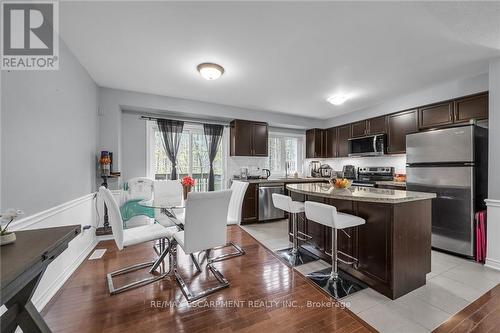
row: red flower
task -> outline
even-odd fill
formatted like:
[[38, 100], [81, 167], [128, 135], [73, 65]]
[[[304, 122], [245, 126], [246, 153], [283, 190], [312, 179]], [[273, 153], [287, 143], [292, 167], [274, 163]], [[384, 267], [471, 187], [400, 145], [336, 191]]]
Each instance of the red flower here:
[[181, 184], [184, 186], [193, 186], [195, 185], [195, 181], [192, 177], [188, 176], [186, 176], [182, 178]]

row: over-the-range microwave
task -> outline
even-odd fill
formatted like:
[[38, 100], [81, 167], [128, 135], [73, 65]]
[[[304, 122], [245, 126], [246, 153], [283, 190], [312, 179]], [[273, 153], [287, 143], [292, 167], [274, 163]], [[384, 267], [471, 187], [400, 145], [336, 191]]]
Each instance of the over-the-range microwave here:
[[375, 156], [384, 155], [386, 147], [386, 134], [378, 134], [362, 137], [356, 138], [352, 138], [348, 140], [348, 156]]

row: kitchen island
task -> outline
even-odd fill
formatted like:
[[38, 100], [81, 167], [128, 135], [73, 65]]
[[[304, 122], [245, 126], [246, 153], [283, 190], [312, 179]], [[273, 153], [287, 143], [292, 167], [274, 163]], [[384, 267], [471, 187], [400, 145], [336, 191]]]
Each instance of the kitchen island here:
[[[340, 268], [364, 282], [372, 288], [394, 300], [426, 284], [426, 273], [431, 272], [431, 224], [432, 214], [431, 210], [432, 200], [436, 195], [432, 193], [417, 192], [354, 186], [349, 189], [336, 189], [328, 184], [320, 183], [304, 183], [300, 184], [290, 184], [286, 186], [292, 199], [298, 201], [315, 201], [335, 206], [339, 212], [349, 213], [364, 218], [367, 223], [357, 227], [345, 229], [338, 232], [338, 249], [359, 259], [356, 267], [339, 263]], [[311, 236], [307, 242], [299, 241], [300, 246], [324, 260], [331, 263], [331, 257], [324, 252], [331, 252], [331, 229], [303, 217], [299, 218], [299, 230]]]

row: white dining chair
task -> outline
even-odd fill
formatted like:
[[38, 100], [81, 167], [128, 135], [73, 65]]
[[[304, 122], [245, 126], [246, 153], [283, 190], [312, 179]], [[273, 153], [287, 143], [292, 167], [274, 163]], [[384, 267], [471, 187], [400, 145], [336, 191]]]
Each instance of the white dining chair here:
[[232, 193], [228, 211], [227, 223], [228, 225], [237, 224], [241, 224], [242, 214], [242, 209], [244, 197], [247, 189], [249, 185], [248, 182], [237, 181], [233, 181], [231, 187]]
[[[133, 214], [133, 216], [123, 216], [125, 224], [125, 228], [129, 228], [153, 223], [154, 210], [151, 207], [150, 212], [144, 210], [148, 210], [139, 206], [140, 211], [136, 211], [137, 206], [135, 202], [143, 200], [151, 200], [153, 196], [153, 180], [146, 177], [136, 177], [128, 180], [123, 186], [122, 204], [121, 210], [124, 209], [129, 213]], [[125, 212], [122, 210], [122, 214]]]
[[170, 248], [170, 262], [177, 281], [184, 295], [189, 302], [196, 300], [221, 289], [229, 286], [229, 282], [214, 266], [214, 260], [210, 258], [210, 251], [206, 252], [207, 266], [217, 279], [219, 283], [218, 285], [194, 294], [190, 290], [177, 270], [177, 243], [187, 255], [210, 250], [217, 247], [226, 246], [227, 240], [226, 226], [227, 220], [229, 203], [231, 198], [232, 190], [223, 190], [225, 191], [207, 192], [199, 192], [189, 193], [186, 201], [184, 226], [184, 230], [175, 233], [173, 237], [172, 244]]
[[[154, 205], [175, 206], [182, 206], [182, 200], [183, 190], [182, 185], [179, 180], [156, 180], [153, 184], [153, 201]], [[162, 210], [157, 208], [155, 211], [155, 220], [159, 223], [165, 226], [169, 226], [172, 225], [171, 220], [174, 217], [168, 216], [168, 212]], [[173, 209], [169, 211], [174, 213], [176, 219], [183, 223], [184, 215], [184, 209]]]
[[[124, 230], [123, 226], [123, 222], [119, 208], [110, 190], [102, 186], [99, 189], [99, 194], [108, 208], [108, 216], [114, 238], [116, 245], [120, 251], [127, 247], [151, 241], [159, 241], [163, 244], [161, 253], [156, 260], [137, 264], [106, 274], [110, 294], [116, 294], [128, 290], [149, 284], [164, 278], [169, 272], [161, 274], [153, 274], [169, 252], [172, 242], [169, 241], [177, 231], [177, 227], [166, 228], [158, 224], [154, 224], [136, 227]], [[133, 272], [147, 267], [151, 267], [149, 272], [152, 276], [148, 278], [142, 279], [116, 288], [113, 283], [113, 277]], [[164, 245], [168, 242], [168, 246]]]

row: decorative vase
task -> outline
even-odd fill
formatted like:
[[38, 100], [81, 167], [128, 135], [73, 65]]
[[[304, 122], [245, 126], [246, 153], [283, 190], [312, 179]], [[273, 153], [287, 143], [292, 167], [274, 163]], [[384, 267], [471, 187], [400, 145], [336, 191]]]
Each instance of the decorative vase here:
[[192, 187], [191, 185], [183, 185], [183, 192], [184, 200], [187, 200], [187, 196], [190, 191], [191, 193]]
[[14, 232], [10, 232], [0, 236], [0, 244], [1, 246], [9, 244], [15, 242], [16, 238], [16, 236]]

